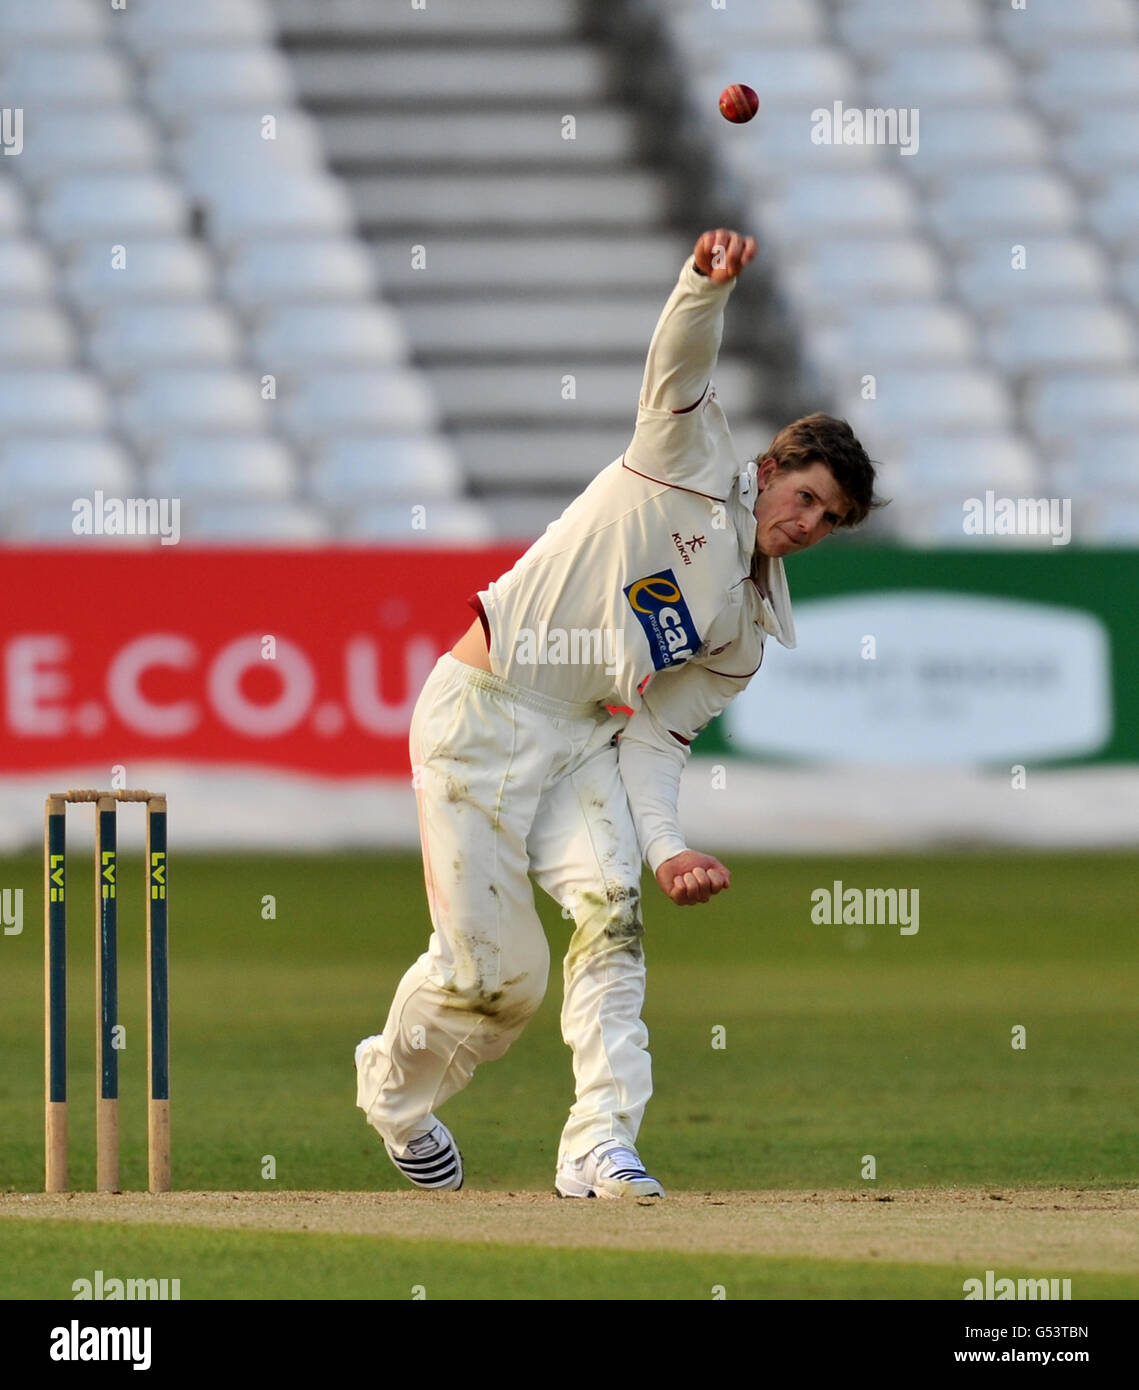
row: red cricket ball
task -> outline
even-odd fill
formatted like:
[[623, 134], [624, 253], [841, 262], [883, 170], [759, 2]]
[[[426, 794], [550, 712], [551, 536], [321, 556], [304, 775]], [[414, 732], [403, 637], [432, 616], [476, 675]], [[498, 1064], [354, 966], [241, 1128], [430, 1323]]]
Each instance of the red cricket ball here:
[[746, 123], [756, 115], [760, 104], [757, 93], [749, 86], [742, 84], [733, 84], [724, 89], [719, 98], [719, 109], [724, 118], [733, 123]]

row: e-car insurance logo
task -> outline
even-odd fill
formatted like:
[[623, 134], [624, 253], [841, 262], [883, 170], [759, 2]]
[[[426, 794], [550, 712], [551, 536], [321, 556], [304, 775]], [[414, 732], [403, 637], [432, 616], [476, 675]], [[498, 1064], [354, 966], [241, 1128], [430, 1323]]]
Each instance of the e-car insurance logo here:
[[700, 639], [673, 571], [669, 569], [635, 581], [623, 590], [646, 635], [654, 666], [658, 671], [680, 663], [693, 656], [700, 645]]

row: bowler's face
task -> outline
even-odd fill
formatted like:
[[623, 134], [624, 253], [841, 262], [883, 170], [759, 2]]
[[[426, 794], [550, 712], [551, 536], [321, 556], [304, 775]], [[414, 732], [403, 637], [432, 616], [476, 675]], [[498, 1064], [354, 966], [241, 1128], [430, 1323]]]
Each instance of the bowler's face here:
[[755, 504], [757, 552], [774, 559], [807, 549], [828, 535], [847, 515], [850, 505], [826, 464], [814, 463], [805, 469], [779, 472], [773, 459], [763, 461], [758, 473], [758, 483], [762, 490]]

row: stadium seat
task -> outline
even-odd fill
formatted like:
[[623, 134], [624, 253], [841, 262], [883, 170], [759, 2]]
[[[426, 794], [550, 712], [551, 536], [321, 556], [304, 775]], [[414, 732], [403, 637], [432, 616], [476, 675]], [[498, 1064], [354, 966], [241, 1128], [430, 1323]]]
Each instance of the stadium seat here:
[[849, 371], [851, 363], [857, 363], [860, 371], [875, 372], [886, 364], [929, 365], [968, 365], [976, 355], [976, 335], [969, 317], [957, 308], [927, 300], [879, 305], [858, 305], [841, 314], [837, 322], [812, 334], [807, 350], [808, 358], [830, 372]]
[[1139, 432], [1133, 429], [1126, 430], [1081, 432], [1060, 442], [1053, 459], [1052, 475], [1055, 485], [1063, 487], [1071, 480], [1077, 480], [1085, 491], [1099, 488], [1116, 489], [1139, 495]]
[[37, 112], [35, 121], [25, 121], [23, 157], [12, 161], [14, 171], [33, 187], [39, 187], [67, 174], [110, 172], [151, 172], [161, 160], [161, 145], [148, 121], [131, 107], [109, 105], [92, 109], [52, 108]]
[[911, 0], [849, 0], [836, 15], [836, 27], [845, 45], [862, 57], [871, 59], [886, 49], [909, 46], [916, 44], [951, 43], [957, 44], [982, 42], [985, 37], [984, 15], [975, 0], [955, 0], [951, 3], [932, 5], [913, 4]]
[[95, 489], [122, 496], [132, 488], [135, 470], [130, 457], [122, 447], [103, 436], [80, 436], [35, 435], [0, 442], [0, 487], [3, 491], [6, 505], [19, 505], [26, 501], [55, 496], [90, 495]]
[[181, 497], [187, 503], [222, 497], [287, 500], [296, 490], [298, 480], [295, 457], [284, 443], [268, 435], [219, 435], [176, 438], [161, 446], [148, 470], [147, 483], [152, 492]]
[[859, 235], [908, 233], [918, 220], [912, 191], [898, 175], [889, 173], [834, 173], [803, 175], [789, 181], [785, 191], [768, 201], [761, 198], [753, 203], [751, 215], [764, 230], [786, 247], [816, 238], [827, 239]]
[[1086, 301], [1074, 304], [1022, 304], [1007, 308], [991, 326], [986, 336], [987, 355], [1007, 373], [1024, 373], [1070, 366], [1122, 366], [1134, 363], [1139, 346], [1130, 316], [1107, 304]]
[[206, 199], [206, 231], [209, 238], [227, 249], [246, 239], [282, 236], [346, 236], [353, 228], [353, 215], [345, 190], [340, 182], [323, 175], [280, 171], [258, 171], [255, 176], [239, 177], [222, 189], [215, 189]]
[[255, 372], [242, 372], [221, 368], [166, 367], [141, 373], [119, 401], [119, 417], [121, 426], [139, 446], [153, 446], [165, 439], [180, 434], [256, 433], [268, 429], [271, 422], [267, 405], [261, 397], [259, 379]]
[[896, 498], [918, 496], [924, 491], [972, 490], [991, 488], [1015, 495], [1025, 495], [1042, 482], [1040, 461], [1031, 446], [1021, 437], [1007, 431], [966, 431], [950, 435], [920, 434], [907, 439], [893, 450], [890, 459], [890, 494]]
[[947, 179], [933, 191], [927, 207], [928, 221], [945, 245], [958, 245], [981, 236], [1009, 235], [1014, 241], [1023, 242], [1031, 235], [1070, 233], [1078, 223], [1080, 212], [1079, 204], [1068, 182], [1039, 167], [1030, 170], [965, 173]]
[[818, 0], [781, 0], [777, 6], [728, 5], [715, 10], [709, 5], [694, 6], [687, 0], [666, 0], [660, 8], [672, 41], [681, 53], [722, 52], [725, 45], [732, 47], [742, 44], [787, 45], [812, 43], [825, 38], [827, 29], [825, 10]]
[[123, 245], [130, 238], [176, 236], [187, 231], [189, 219], [186, 201], [178, 185], [167, 176], [147, 173], [72, 174], [62, 178], [49, 189], [37, 211], [37, 222], [50, 240], [58, 246], [99, 236]]
[[0, 302], [6, 305], [18, 302], [32, 302], [53, 297], [55, 290], [55, 264], [39, 241], [19, 236], [8, 236], [0, 240]]
[[934, 44], [895, 48], [872, 60], [866, 82], [867, 105], [874, 107], [920, 107], [927, 123], [933, 120], [932, 108], [941, 105], [951, 107], [1012, 105], [1018, 98], [1018, 75], [1014, 66], [996, 47], [988, 44]]
[[430, 432], [438, 427], [437, 404], [422, 375], [404, 369], [343, 367], [335, 370], [305, 373], [282, 394], [277, 406], [283, 430], [301, 443], [313, 443], [336, 435], [371, 432]]
[[13, 177], [4, 177], [4, 170], [0, 167], [0, 235], [10, 237], [22, 231], [27, 220], [24, 195], [20, 187]]
[[1031, 0], [1031, 18], [1027, 10], [999, 7], [993, 10], [993, 21], [1001, 40], [1013, 51], [1025, 58], [1036, 58], [1058, 47], [1074, 43], [1096, 42], [1107, 43], [1135, 41], [1139, 27], [1133, 0], [1081, 0], [1077, 5], [1068, 0]]
[[476, 502], [459, 498], [431, 501], [423, 504], [424, 511], [413, 513], [411, 503], [391, 503], [354, 508], [345, 519], [344, 534], [349, 539], [383, 542], [389, 545], [426, 546], [450, 545], [475, 546], [491, 541], [496, 534], [488, 510]]
[[1134, 42], [1079, 45], [1064, 42], [1049, 50], [1027, 81], [1028, 91], [1038, 108], [1054, 117], [1078, 112], [1092, 103], [1134, 103], [1139, 86], [1139, 44]]
[[865, 301], [879, 302], [897, 299], [936, 298], [942, 290], [946, 279], [940, 260], [925, 237], [912, 236], [891, 237], [858, 237], [806, 243], [802, 248], [789, 248], [789, 260], [783, 268], [783, 283], [796, 302], [805, 308], [841, 307]]
[[1005, 386], [998, 374], [975, 367], [891, 367], [876, 375], [876, 399], [864, 400], [860, 391], [852, 391], [840, 397], [838, 414], [849, 420], [860, 436], [879, 440], [885, 436], [913, 437], [932, 430], [1007, 430], [1013, 422], [1012, 406]]
[[343, 238], [302, 238], [241, 243], [233, 250], [224, 267], [224, 284], [229, 297], [245, 310], [297, 301], [314, 300], [322, 302], [369, 300], [374, 293], [376, 278], [368, 249], [359, 241]]
[[1081, 184], [1094, 188], [1103, 175], [1139, 169], [1139, 143], [1136, 139], [1136, 131], [1139, 127], [1139, 102], [1134, 94], [1130, 103], [1084, 108], [1068, 117], [1058, 140], [1058, 153], [1070, 177]]
[[308, 490], [312, 496], [328, 506], [345, 507], [360, 502], [407, 498], [413, 501], [453, 497], [463, 491], [463, 480], [453, 448], [445, 441], [431, 436], [380, 436], [334, 438], [324, 441], [316, 453], [309, 475]]
[[1139, 499], [1133, 497], [1105, 496], [1102, 491], [1084, 495], [1074, 489], [1072, 497], [1072, 527], [1074, 540], [1078, 544], [1090, 546], [1117, 547], [1133, 551], [1139, 531]]
[[146, 68], [145, 93], [148, 102], [168, 121], [184, 113], [204, 109], [215, 111], [245, 106], [258, 112], [273, 112], [292, 105], [296, 99], [292, 68], [284, 54], [267, 45], [171, 47], [163, 50]]
[[1131, 305], [1134, 311], [1139, 312], [1139, 251], [1126, 259], [1119, 262], [1116, 268], [1116, 278], [1119, 289]]
[[1017, 304], [1037, 304], [1066, 299], [1081, 300], [1101, 298], [1106, 294], [1111, 280], [1108, 266], [1097, 246], [1087, 239], [1074, 236], [1031, 236], [1024, 250], [1024, 269], [1013, 269], [1011, 244], [1007, 237], [987, 237], [965, 245], [952, 271], [957, 293], [975, 313], [983, 314]]
[[1051, 145], [1039, 121], [1022, 107], [1013, 105], [937, 109], [919, 127], [919, 151], [916, 156], [901, 158], [897, 164], [902, 171], [926, 185], [934, 183], [949, 174], [1019, 166], [1035, 166], [1046, 162], [1051, 157]]
[[36, 42], [57, 43], [63, 38], [70, 42], [96, 43], [109, 35], [112, 18], [110, 8], [90, 4], [88, 0], [35, 0], [35, 4], [27, 4], [20, 0], [4, 0], [0, 7], [0, 45], [5, 46]]
[[327, 541], [333, 533], [328, 517], [320, 510], [298, 501], [247, 501], [232, 499], [223, 502], [188, 505], [181, 518], [182, 539], [191, 543], [292, 544], [313, 544]]
[[0, 374], [0, 440], [13, 434], [82, 433], [98, 433], [108, 428], [111, 422], [110, 405], [102, 383], [96, 375], [83, 371], [68, 369], [9, 369]]
[[[504, 428], [463, 429], [454, 436], [455, 448], [462, 460], [464, 474], [479, 487], [498, 488], [504, 500], [522, 488], [558, 488], [572, 492], [580, 491], [597, 473], [624, 453], [632, 431], [620, 427], [572, 426], [552, 428], [533, 425]], [[742, 448], [748, 435], [732, 420], [732, 434]]]
[[122, 39], [138, 54], [145, 55], [177, 46], [213, 43], [236, 46], [271, 42], [276, 35], [272, 7], [264, 0], [196, 0], [190, 5], [175, 2], [140, 4], [134, 0], [118, 22]]
[[[44, 40], [42, 46], [0, 45], [0, 87], [3, 91], [5, 104], [38, 112], [54, 107], [73, 107], [88, 110], [105, 104], [123, 106], [132, 100], [133, 75], [126, 61], [108, 46], [99, 44], [67, 43]], [[29, 11], [36, 6], [22, 6]]]
[[77, 359], [79, 345], [70, 321], [53, 306], [45, 304], [10, 304], [0, 303], [0, 362], [6, 370], [9, 366], [28, 367], [64, 367]]
[[90, 242], [76, 247], [63, 264], [62, 289], [80, 309], [88, 313], [102, 308], [151, 299], [169, 301], [196, 300], [208, 298], [214, 291], [214, 271], [211, 259], [199, 244], [187, 238], [132, 238], [124, 250], [125, 265], [116, 270], [108, 243]]
[[264, 313], [251, 334], [251, 357], [268, 371], [290, 371], [343, 363], [355, 366], [393, 366], [407, 358], [407, 342], [401, 320], [386, 306], [365, 303], [327, 304], [284, 304]]
[[172, 144], [173, 159], [188, 189], [199, 198], [222, 193], [236, 181], [263, 174], [290, 177], [297, 173], [323, 176], [323, 151], [319, 130], [313, 117], [291, 107], [274, 113], [273, 138], [265, 138], [264, 113], [257, 109], [192, 111], [178, 118], [174, 124], [177, 137]]
[[1029, 384], [1025, 405], [1026, 418], [1037, 437], [1045, 447], [1052, 447], [1058, 437], [1070, 437], [1089, 429], [1097, 430], [1139, 427], [1139, 370], [1066, 371], [1046, 374]]
[[88, 346], [90, 358], [108, 380], [119, 381], [149, 367], [182, 365], [189, 366], [223, 367], [237, 363], [242, 355], [242, 336], [232, 311], [217, 303], [191, 302], [174, 304], [151, 303], [116, 306], [101, 310], [93, 324]]
[[1102, 242], [1120, 252], [1139, 250], [1139, 171], [1118, 174], [1107, 179], [1103, 192], [1091, 199], [1086, 211], [1087, 220]]

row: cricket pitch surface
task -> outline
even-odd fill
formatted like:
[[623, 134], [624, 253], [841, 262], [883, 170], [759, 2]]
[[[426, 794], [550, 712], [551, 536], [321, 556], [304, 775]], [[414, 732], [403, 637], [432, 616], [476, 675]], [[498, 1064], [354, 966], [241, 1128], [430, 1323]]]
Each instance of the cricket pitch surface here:
[[953, 1264], [1044, 1266], [1057, 1270], [1139, 1271], [1139, 1189], [985, 1188], [908, 1190], [677, 1192], [660, 1201], [559, 1200], [552, 1192], [258, 1192], [0, 1194], [0, 1216], [226, 1229], [376, 1235], [405, 1239], [559, 1247], [698, 1252]]

